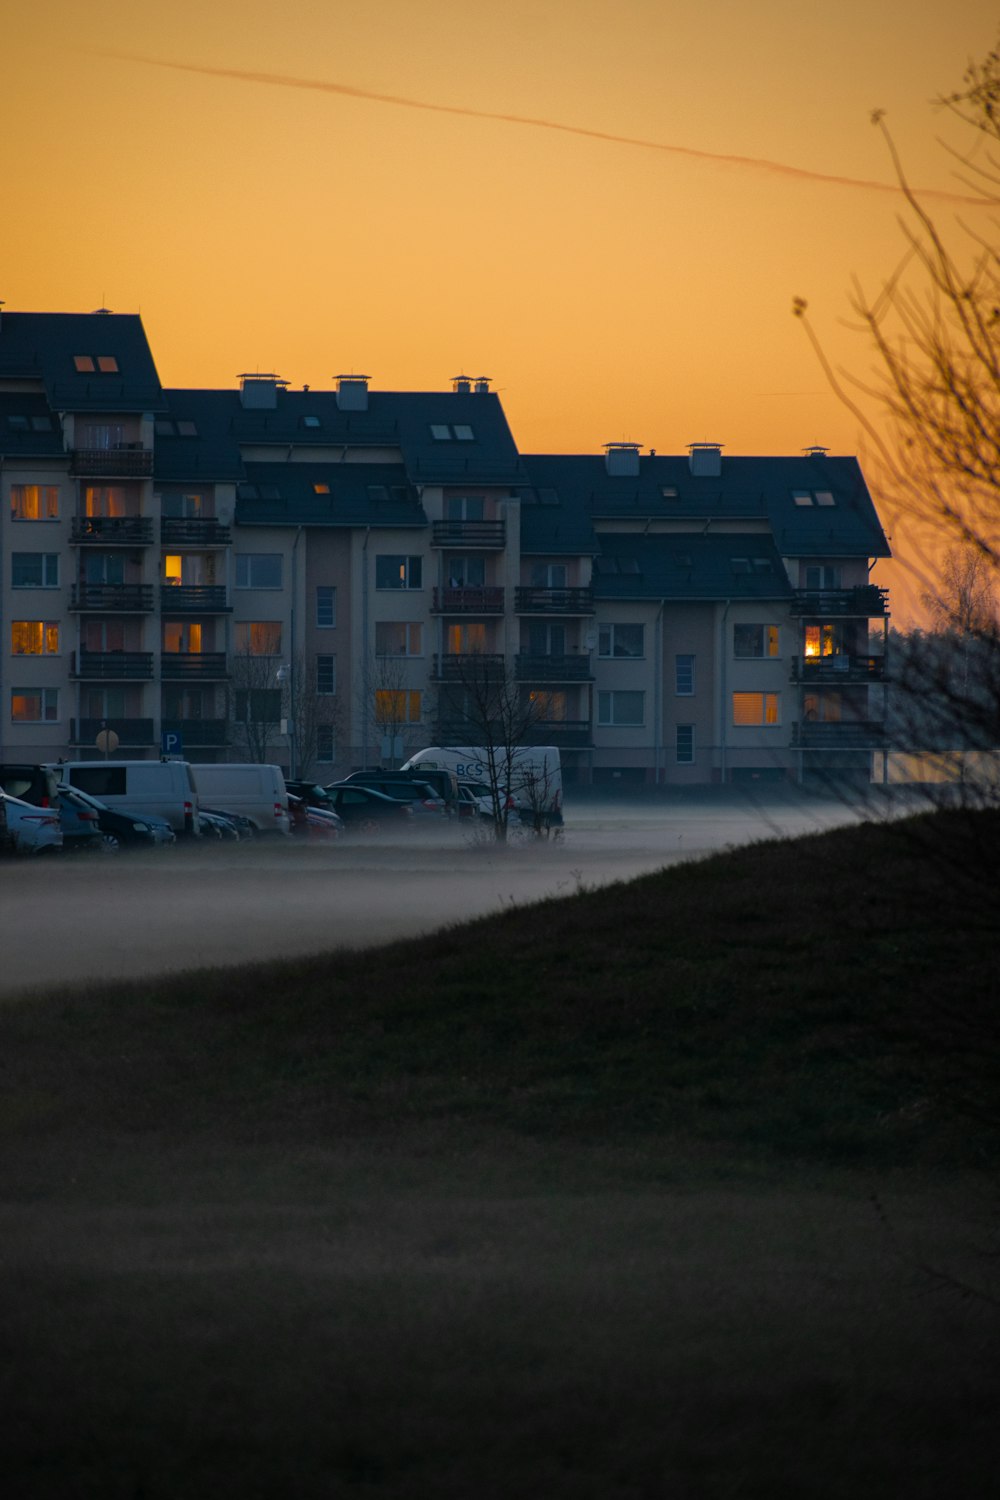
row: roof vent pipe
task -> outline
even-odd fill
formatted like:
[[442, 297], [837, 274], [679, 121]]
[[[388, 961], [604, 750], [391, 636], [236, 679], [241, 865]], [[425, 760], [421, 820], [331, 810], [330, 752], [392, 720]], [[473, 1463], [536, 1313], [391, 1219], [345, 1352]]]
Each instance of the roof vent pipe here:
[[336, 400], [339, 411], [367, 411], [369, 394], [368, 389], [369, 375], [341, 374], [336, 377]]
[[605, 444], [605, 460], [607, 475], [615, 477], [638, 477], [640, 470], [639, 465], [640, 447], [638, 443], [624, 441]]
[[474, 387], [476, 395], [485, 395], [490, 393], [490, 378], [482, 375], [476, 378]]
[[721, 477], [721, 443], [688, 443], [690, 473], [696, 477]]
[[813, 444], [802, 450], [807, 457], [812, 458], [822, 458], [826, 456], [829, 450], [825, 445]]
[[471, 378], [463, 374], [452, 378], [452, 391], [457, 394], [467, 395], [471, 393], [472, 389], [472, 382]]

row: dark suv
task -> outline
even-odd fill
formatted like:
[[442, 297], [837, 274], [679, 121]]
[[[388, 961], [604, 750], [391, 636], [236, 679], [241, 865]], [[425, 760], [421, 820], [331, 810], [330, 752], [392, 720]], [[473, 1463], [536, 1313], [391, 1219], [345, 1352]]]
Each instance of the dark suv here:
[[343, 780], [373, 786], [391, 795], [400, 795], [392, 792], [392, 784], [413, 783], [429, 786], [437, 797], [443, 800], [448, 816], [456, 816], [458, 812], [458, 788], [457, 779], [451, 771], [444, 769], [425, 769], [421, 767], [412, 771], [394, 770], [387, 771], [371, 770], [362, 770], [350, 774]]

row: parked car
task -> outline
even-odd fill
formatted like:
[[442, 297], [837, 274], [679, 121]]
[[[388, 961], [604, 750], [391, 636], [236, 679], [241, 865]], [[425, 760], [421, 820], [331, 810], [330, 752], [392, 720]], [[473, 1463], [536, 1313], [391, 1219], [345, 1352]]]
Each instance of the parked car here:
[[404, 784], [415, 781], [431, 787], [434, 794], [443, 800], [449, 816], [458, 816], [458, 779], [453, 771], [444, 767], [412, 770], [388, 770], [366, 769], [353, 772], [342, 780], [370, 785], [389, 794], [393, 794], [390, 784]]
[[55, 805], [58, 809], [63, 836], [63, 849], [67, 851], [101, 851], [105, 848], [100, 827], [98, 812], [70, 788], [62, 787], [57, 792]]
[[61, 779], [56, 770], [47, 765], [31, 763], [1, 763], [0, 768], [0, 791], [42, 807], [54, 806], [58, 786]]
[[206, 808], [202, 805], [199, 809], [199, 820], [203, 819], [206, 813], [214, 817], [222, 818], [234, 828], [240, 840], [250, 839], [257, 835], [258, 829], [252, 818], [227, 808], [210, 807]]
[[92, 809], [97, 815], [103, 851], [113, 853], [125, 846], [151, 848], [172, 845], [175, 841], [175, 835], [170, 824], [166, 819], [107, 806], [99, 799], [77, 788], [64, 786], [59, 788], [60, 804], [64, 793], [71, 793], [74, 803]]
[[0, 791], [0, 797], [3, 803], [8, 835], [15, 854], [39, 854], [60, 849], [64, 845], [58, 807], [41, 807]]
[[230, 819], [222, 814], [209, 811], [200, 806], [198, 815], [201, 837], [221, 841], [240, 841], [240, 834], [238, 828]]
[[270, 764], [221, 762], [198, 764], [194, 769], [194, 778], [198, 789], [199, 801], [213, 807], [229, 808], [251, 819], [260, 833], [276, 832], [285, 835], [290, 832], [286, 784], [280, 767]]
[[492, 796], [488, 785], [480, 783], [459, 782], [459, 815], [464, 818], [485, 817], [492, 818], [494, 812]]
[[178, 835], [196, 835], [199, 799], [190, 764], [183, 761], [155, 760], [97, 760], [61, 762], [52, 766], [60, 781], [99, 799], [108, 806], [156, 819], [166, 819]]
[[329, 784], [325, 789], [330, 798], [332, 808], [342, 819], [347, 831], [356, 831], [369, 835], [376, 835], [385, 830], [401, 832], [412, 828], [414, 816], [412, 805], [389, 797], [371, 787], [346, 782]]
[[398, 801], [411, 804], [414, 815], [421, 819], [432, 818], [437, 821], [448, 816], [445, 800], [426, 782], [408, 777], [396, 777], [386, 774], [368, 772], [354, 774], [346, 780], [345, 784], [370, 787]]
[[344, 829], [343, 821], [335, 811], [310, 804], [306, 799], [290, 792], [288, 796], [289, 809], [293, 836], [327, 840], [339, 838]]

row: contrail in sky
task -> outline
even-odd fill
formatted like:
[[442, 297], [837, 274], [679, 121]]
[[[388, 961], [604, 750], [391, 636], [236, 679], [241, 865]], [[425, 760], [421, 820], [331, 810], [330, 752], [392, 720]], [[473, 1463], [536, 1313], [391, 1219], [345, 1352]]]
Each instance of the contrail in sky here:
[[[541, 118], [439, 103], [379, 92], [346, 84], [280, 74], [177, 62], [117, 51], [101, 51], [97, 55], [184, 72], [276, 87], [322, 92], [415, 109], [545, 129], [632, 147], [658, 151], [713, 163], [753, 169], [803, 180], [900, 195], [902, 190], [895, 184], [825, 173], [763, 158], [713, 152], [663, 142], [631, 137]], [[913, 189], [920, 196], [960, 204], [982, 206], [987, 200], [939, 189]]]

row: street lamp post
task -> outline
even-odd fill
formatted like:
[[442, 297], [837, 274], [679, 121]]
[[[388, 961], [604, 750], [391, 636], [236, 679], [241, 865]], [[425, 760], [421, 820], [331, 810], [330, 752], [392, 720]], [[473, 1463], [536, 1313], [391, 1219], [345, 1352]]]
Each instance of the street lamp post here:
[[295, 705], [293, 669], [291, 664], [283, 664], [277, 669], [276, 680], [283, 688], [287, 682], [288, 688], [288, 716], [283, 720], [282, 728], [288, 739], [289, 751], [289, 779], [294, 779], [296, 775], [295, 742]]

